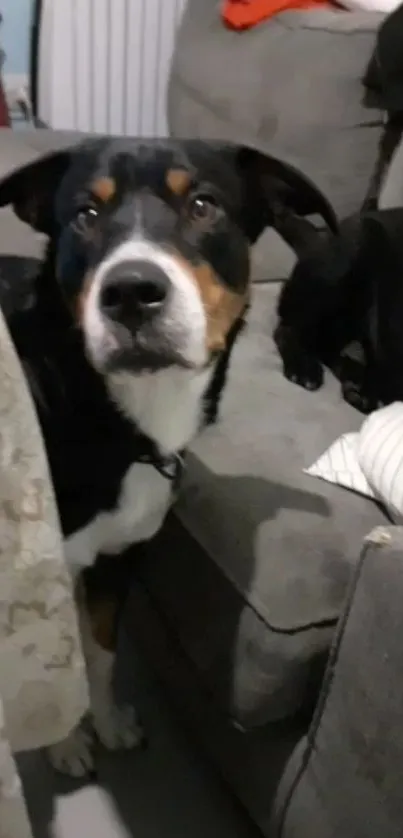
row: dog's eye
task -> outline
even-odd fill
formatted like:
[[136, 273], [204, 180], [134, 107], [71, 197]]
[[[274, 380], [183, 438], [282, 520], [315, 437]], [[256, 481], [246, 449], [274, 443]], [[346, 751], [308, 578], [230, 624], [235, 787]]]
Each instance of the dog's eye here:
[[195, 221], [211, 222], [215, 220], [219, 211], [219, 207], [214, 197], [206, 194], [198, 194], [200, 195], [193, 196], [190, 202], [189, 211], [190, 218]]
[[75, 218], [75, 225], [78, 230], [83, 232], [90, 231], [98, 217], [98, 210], [96, 206], [92, 203], [88, 203], [83, 205], [78, 208]]

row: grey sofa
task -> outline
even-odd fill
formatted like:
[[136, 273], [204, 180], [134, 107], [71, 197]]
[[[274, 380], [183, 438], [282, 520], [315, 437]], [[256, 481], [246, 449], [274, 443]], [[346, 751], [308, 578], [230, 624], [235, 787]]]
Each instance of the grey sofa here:
[[[279, 280], [287, 277], [292, 257], [273, 235], [268, 235], [256, 261], [252, 309], [247, 330], [237, 345], [219, 423], [202, 435], [191, 451], [181, 497], [160, 534], [135, 562], [135, 576], [123, 619], [126, 631], [154, 667], [179, 716], [266, 838], [392, 838], [403, 835], [403, 801], [399, 781], [403, 768], [401, 645], [401, 571], [403, 532], [387, 528], [385, 514], [373, 502], [308, 476], [303, 471], [343, 432], [358, 428], [362, 418], [341, 400], [337, 383], [328, 375], [325, 387], [314, 395], [285, 382], [271, 337]], [[221, 28], [217, 2], [192, 0], [185, 14], [173, 64], [169, 98], [172, 133], [229, 137], [256, 144], [296, 163], [322, 186], [342, 215], [361, 203], [375, 161], [381, 128], [381, 114], [374, 104], [363, 105], [360, 77], [372, 47], [377, 17], [358, 16], [314, 17], [291, 13], [241, 36]], [[39, 253], [43, 242], [4, 210], [0, 226], [0, 271], [31, 269], [21, 258]], [[11, 133], [0, 132], [0, 166], [4, 172], [45, 149], [68, 143], [70, 136], [47, 131]], [[301, 87], [291, 103], [292, 75], [297, 81], [294, 51], [302, 36], [306, 85], [313, 110], [298, 112]], [[287, 95], [274, 102], [272, 78], [285, 83]], [[328, 81], [318, 108], [314, 84], [324, 85]], [[277, 76], [270, 62], [275, 59], [286, 67]], [[283, 59], [290, 58], [290, 77]], [[362, 543], [376, 526], [375, 536]]]

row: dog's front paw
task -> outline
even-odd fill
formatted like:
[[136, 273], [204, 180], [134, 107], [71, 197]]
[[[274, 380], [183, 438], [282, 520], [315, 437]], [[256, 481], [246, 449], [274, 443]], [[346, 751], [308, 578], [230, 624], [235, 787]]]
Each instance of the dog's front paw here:
[[377, 409], [380, 405], [380, 401], [378, 397], [378, 377], [372, 368], [364, 365], [361, 361], [347, 355], [342, 357], [342, 365], [340, 371], [340, 377], [342, 393], [344, 400], [363, 414], [367, 414]]
[[284, 376], [289, 380], [307, 390], [314, 391], [319, 389], [323, 383], [323, 367], [319, 361], [311, 356], [305, 355], [291, 361], [283, 361], [283, 368]]
[[273, 337], [283, 362], [283, 373], [286, 378], [292, 382], [308, 390], [313, 391], [318, 389], [322, 386], [324, 376], [322, 364], [314, 354], [307, 349], [305, 344], [294, 330], [280, 322], [275, 329]]
[[380, 405], [379, 401], [369, 389], [355, 381], [344, 381], [342, 384], [342, 393], [344, 400], [363, 414], [368, 414], [377, 409]]
[[59, 743], [48, 748], [48, 754], [50, 762], [55, 769], [60, 772], [74, 778], [81, 778], [94, 771], [93, 743], [93, 734], [81, 723], [68, 737]]
[[114, 703], [106, 707], [100, 712], [94, 713], [92, 721], [95, 732], [101, 744], [109, 750], [131, 749], [135, 747], [145, 746], [145, 738], [143, 730], [138, 722], [135, 709], [132, 705], [124, 704], [120, 706]]

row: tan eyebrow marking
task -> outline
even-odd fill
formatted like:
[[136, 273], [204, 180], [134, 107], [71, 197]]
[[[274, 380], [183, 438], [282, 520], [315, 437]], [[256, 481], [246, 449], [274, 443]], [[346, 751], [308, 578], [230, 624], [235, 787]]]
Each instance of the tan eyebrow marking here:
[[91, 190], [94, 196], [104, 203], [108, 202], [116, 193], [116, 183], [114, 179], [110, 177], [105, 177], [100, 178], [96, 180], [92, 183]]
[[171, 191], [178, 196], [183, 195], [190, 185], [191, 177], [189, 173], [184, 169], [169, 169], [166, 175], [166, 184]]

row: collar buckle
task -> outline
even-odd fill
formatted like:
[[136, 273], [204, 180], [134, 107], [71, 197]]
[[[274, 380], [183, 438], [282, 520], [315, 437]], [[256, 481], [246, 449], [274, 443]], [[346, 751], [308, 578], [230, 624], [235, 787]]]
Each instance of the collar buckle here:
[[175, 453], [165, 457], [155, 451], [149, 454], [146, 454], [139, 458], [140, 462], [147, 463], [153, 467], [167, 480], [173, 484], [175, 491], [177, 488], [183, 475], [185, 467], [185, 461], [182, 453]]

